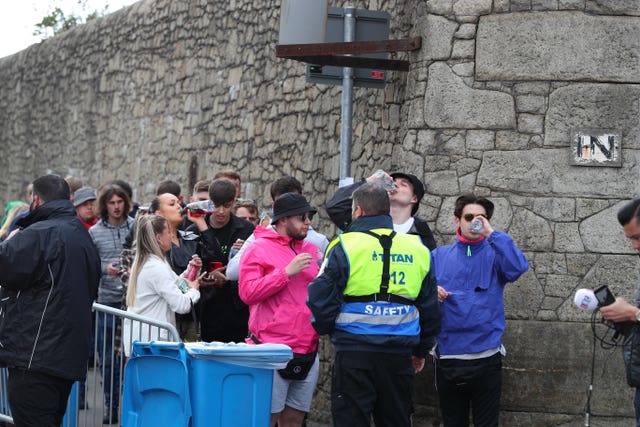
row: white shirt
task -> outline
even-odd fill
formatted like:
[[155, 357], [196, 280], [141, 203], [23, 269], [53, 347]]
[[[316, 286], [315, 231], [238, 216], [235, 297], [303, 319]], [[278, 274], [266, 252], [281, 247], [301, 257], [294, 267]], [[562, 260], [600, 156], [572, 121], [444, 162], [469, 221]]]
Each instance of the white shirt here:
[[393, 228], [396, 233], [403, 234], [407, 234], [412, 227], [414, 223], [414, 218], [410, 217], [407, 221], [401, 224], [393, 224]]
[[[175, 274], [167, 262], [152, 254], [141, 269], [137, 279], [135, 304], [127, 308], [128, 312], [148, 317], [156, 320], [170, 323], [175, 326], [175, 313], [188, 313], [192, 307], [200, 298], [200, 291], [190, 288], [183, 294], [178, 286], [182, 278]], [[167, 332], [154, 327], [149, 327], [143, 323], [124, 318], [123, 327], [123, 342], [126, 356], [129, 357], [131, 352], [131, 343], [135, 340], [145, 341], [158, 340], [168, 340]]]

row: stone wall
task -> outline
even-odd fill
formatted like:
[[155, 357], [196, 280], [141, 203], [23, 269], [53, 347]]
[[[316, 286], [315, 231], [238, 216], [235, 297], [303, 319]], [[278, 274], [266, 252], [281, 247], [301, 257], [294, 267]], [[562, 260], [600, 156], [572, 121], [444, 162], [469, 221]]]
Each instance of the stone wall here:
[[[590, 370], [592, 343], [590, 316], [572, 307], [574, 290], [608, 283], [616, 294], [631, 298], [638, 273], [636, 259], [614, 217], [624, 201], [640, 193], [637, 180], [640, 151], [640, 6], [636, 0], [371, 0], [348, 2], [355, 7], [390, 12], [392, 38], [422, 35], [422, 49], [393, 56], [411, 60], [409, 73], [391, 72], [385, 90], [354, 89], [353, 175], [359, 178], [378, 168], [410, 171], [424, 179], [427, 191], [418, 214], [430, 222], [440, 244], [453, 240], [452, 205], [459, 193], [471, 191], [491, 197], [496, 204], [494, 227], [509, 232], [530, 260], [531, 270], [506, 290], [507, 323], [502, 425], [576, 425], [582, 421]], [[337, 186], [339, 160], [340, 90], [335, 87], [307, 84], [302, 63], [276, 58], [279, 0], [143, 0], [132, 6], [0, 60], [0, 139], [4, 153], [0, 156], [1, 202], [19, 197], [30, 179], [46, 172], [77, 175], [93, 186], [116, 177], [131, 182], [137, 201], [148, 202], [160, 180], [173, 179], [182, 184], [186, 195], [190, 184], [228, 166], [242, 172], [244, 195], [269, 206], [268, 183], [287, 172], [300, 179], [313, 204], [321, 207]], [[633, 414], [632, 392], [626, 385], [619, 351], [597, 348], [593, 401], [594, 423], [628, 425]], [[613, 128], [622, 134], [621, 168], [571, 166], [569, 150], [573, 128]], [[416, 425], [437, 425], [437, 403], [428, 367], [416, 380]], [[324, 362], [312, 419], [327, 423], [331, 345], [323, 339]], [[317, 226], [330, 236], [336, 233], [322, 210]]]

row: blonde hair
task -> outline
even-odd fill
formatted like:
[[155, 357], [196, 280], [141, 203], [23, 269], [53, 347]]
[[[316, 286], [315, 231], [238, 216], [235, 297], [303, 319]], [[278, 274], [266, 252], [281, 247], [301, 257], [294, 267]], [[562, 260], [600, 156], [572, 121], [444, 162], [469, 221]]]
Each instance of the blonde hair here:
[[6, 237], [11, 226], [16, 216], [21, 213], [29, 209], [29, 205], [25, 203], [19, 203], [12, 207], [9, 211], [6, 218], [4, 225], [0, 229], [0, 240]]
[[158, 215], [150, 215], [146, 216], [140, 216], [137, 221], [135, 231], [135, 255], [131, 270], [131, 273], [127, 290], [126, 299], [127, 306], [131, 307], [135, 305], [135, 301], [138, 276], [142, 268], [151, 256], [154, 255], [164, 260], [164, 255], [157, 240], [157, 235], [162, 233], [168, 225], [168, 221], [165, 217]]

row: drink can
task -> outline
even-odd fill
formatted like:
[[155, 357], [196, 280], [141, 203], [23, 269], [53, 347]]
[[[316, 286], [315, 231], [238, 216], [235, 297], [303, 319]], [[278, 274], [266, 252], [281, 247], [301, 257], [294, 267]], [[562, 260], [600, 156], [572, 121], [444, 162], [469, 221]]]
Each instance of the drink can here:
[[469, 228], [470, 231], [476, 233], [477, 233], [483, 228], [483, 224], [481, 220], [477, 218], [473, 220]]

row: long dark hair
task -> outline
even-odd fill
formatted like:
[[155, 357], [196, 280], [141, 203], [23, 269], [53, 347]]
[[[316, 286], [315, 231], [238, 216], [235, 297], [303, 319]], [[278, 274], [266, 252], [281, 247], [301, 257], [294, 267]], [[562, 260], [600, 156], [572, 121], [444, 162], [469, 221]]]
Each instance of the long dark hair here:
[[115, 195], [123, 199], [124, 201], [124, 214], [127, 215], [131, 210], [131, 200], [129, 196], [125, 190], [118, 185], [113, 184], [109, 184], [101, 188], [100, 194], [98, 198], [98, 211], [99, 215], [104, 221], [108, 221], [108, 212], [107, 205], [110, 199]]

